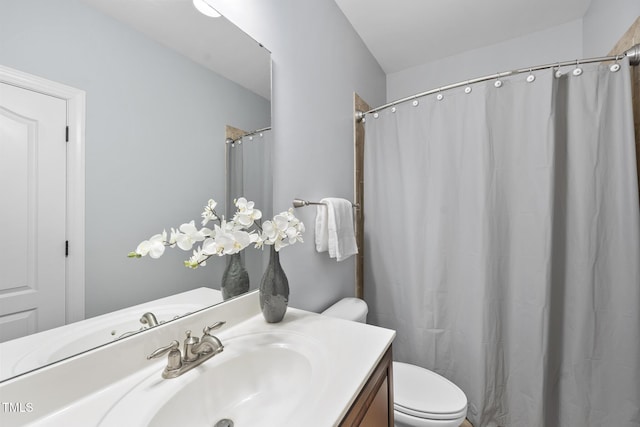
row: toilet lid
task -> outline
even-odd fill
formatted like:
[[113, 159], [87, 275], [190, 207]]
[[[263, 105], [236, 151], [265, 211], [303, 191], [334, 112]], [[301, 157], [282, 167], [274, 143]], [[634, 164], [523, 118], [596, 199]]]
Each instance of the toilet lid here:
[[461, 389], [445, 378], [431, 371], [417, 366], [399, 362], [393, 362], [394, 406], [396, 410], [412, 415], [424, 418], [439, 419], [452, 419], [465, 414], [467, 407], [467, 398]]

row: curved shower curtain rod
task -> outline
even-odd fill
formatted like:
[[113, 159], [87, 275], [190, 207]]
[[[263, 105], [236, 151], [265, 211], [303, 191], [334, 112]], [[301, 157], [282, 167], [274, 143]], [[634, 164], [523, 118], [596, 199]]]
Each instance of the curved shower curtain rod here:
[[227, 138], [225, 141], [226, 144], [231, 144], [236, 142], [242, 140], [242, 138], [256, 136], [254, 135], [260, 134], [266, 131], [269, 131], [273, 128], [269, 127], [264, 127], [266, 128], [263, 128], [248, 132], [241, 134], [243, 135], [236, 139], [231, 138]]
[[410, 101], [446, 90], [481, 82], [519, 74], [551, 68], [558, 68], [572, 65], [576, 65], [597, 62], [618, 61], [626, 56], [629, 60], [630, 65], [636, 66], [640, 64], [640, 44], [636, 44], [631, 48], [620, 55], [604, 57], [591, 58], [580, 60], [566, 61], [503, 72], [460, 82], [441, 87], [413, 95], [397, 100], [369, 110], [365, 112], [357, 111], [355, 117], [357, 122], [363, 121], [365, 116], [405, 102]]

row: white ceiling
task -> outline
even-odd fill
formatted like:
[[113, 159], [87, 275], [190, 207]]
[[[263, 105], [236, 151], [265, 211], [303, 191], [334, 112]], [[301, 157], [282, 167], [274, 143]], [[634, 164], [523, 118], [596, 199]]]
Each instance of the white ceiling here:
[[592, 0], [362, 0], [335, 0], [338, 5], [386, 73], [393, 73], [438, 59], [489, 45], [565, 23], [583, 17]]
[[270, 56], [269, 52], [223, 17], [217, 18], [209, 18], [196, 11], [192, 4], [192, 0], [80, 0], [108, 15], [198, 63], [258, 94], [267, 99], [271, 99]]
[[[592, 0], [344, 0], [335, 1], [386, 73], [393, 73], [438, 59], [503, 41], [581, 18]], [[180, 52], [194, 61], [234, 81], [270, 100], [270, 61], [268, 51], [224, 18], [208, 18], [200, 14], [193, 8], [191, 0], [81, 0], [168, 47]]]

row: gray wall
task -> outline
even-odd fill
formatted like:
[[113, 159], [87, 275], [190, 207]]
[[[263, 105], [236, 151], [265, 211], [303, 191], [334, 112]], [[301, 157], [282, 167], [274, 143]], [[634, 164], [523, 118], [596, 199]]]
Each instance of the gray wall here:
[[[636, 0], [592, 0], [589, 8], [583, 19], [583, 33], [584, 57], [595, 57], [605, 55], [609, 52], [634, 21], [640, 16], [640, 1]], [[640, 39], [635, 41], [640, 44]]]
[[159, 260], [126, 258], [126, 254], [151, 235], [192, 219], [198, 220], [204, 203], [212, 197], [224, 204], [224, 126], [228, 124], [245, 129], [257, 129], [270, 124], [270, 102], [211, 72], [75, 0], [1, 0], [0, 5], [0, 64], [66, 84], [87, 91], [86, 152], [86, 317], [204, 285], [217, 287], [224, 267], [222, 258], [197, 271], [185, 268], [181, 262], [191, 254], [176, 249], [168, 252]]
[[582, 57], [582, 20], [577, 20], [565, 24], [489, 46], [469, 51], [431, 62], [405, 70], [387, 75], [387, 97], [388, 101], [394, 100], [456, 82], [514, 69], [540, 64], [550, 63], [561, 60], [578, 58]]
[[[353, 200], [353, 91], [357, 92], [373, 106], [385, 101], [385, 75], [335, 3], [331, 1], [269, 0], [212, 0], [222, 13], [262, 43], [272, 52], [273, 72], [274, 204], [275, 213], [289, 208], [294, 197], [316, 200], [329, 195]], [[354, 295], [354, 257], [339, 263], [315, 252], [314, 231], [315, 208], [307, 207], [295, 211], [306, 225], [305, 243], [283, 249], [280, 258], [291, 288], [290, 304], [295, 307], [317, 311], [325, 308], [339, 298]]]
[[387, 102], [441, 86], [498, 72], [553, 62], [606, 55], [640, 14], [640, 0], [593, 0], [584, 17], [555, 27], [438, 60], [405, 70], [387, 75]]

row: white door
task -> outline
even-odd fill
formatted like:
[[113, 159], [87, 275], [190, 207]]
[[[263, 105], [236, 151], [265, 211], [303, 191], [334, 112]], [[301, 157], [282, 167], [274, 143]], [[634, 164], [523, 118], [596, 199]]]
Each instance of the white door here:
[[65, 324], [65, 297], [66, 195], [66, 142], [67, 104], [66, 100], [5, 84], [0, 82], [0, 310], [0, 342]]

